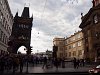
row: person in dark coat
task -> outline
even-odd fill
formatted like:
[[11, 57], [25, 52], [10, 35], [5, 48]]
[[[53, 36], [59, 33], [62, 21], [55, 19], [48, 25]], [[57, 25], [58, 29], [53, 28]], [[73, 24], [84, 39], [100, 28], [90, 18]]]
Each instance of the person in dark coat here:
[[20, 71], [22, 74], [23, 68], [23, 57], [21, 56], [20, 55], [19, 60]]
[[59, 63], [60, 65], [60, 60], [57, 58], [55, 58], [54, 61], [54, 65], [58, 71]]
[[45, 66], [46, 69], [47, 65], [47, 57], [44, 57], [43, 60], [43, 68], [42, 66], [43, 70]]
[[63, 57], [61, 61], [62, 63], [62, 68], [65, 68], [65, 59]]
[[76, 58], [73, 59], [74, 69], [76, 69], [77, 65], [77, 63]]

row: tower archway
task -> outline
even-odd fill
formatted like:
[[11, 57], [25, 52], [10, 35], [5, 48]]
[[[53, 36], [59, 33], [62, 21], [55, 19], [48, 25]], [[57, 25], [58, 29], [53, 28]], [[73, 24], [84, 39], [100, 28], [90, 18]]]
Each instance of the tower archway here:
[[24, 7], [24, 9], [21, 16], [18, 16], [18, 11], [16, 14], [14, 18], [14, 22], [12, 27], [12, 31], [11, 35], [9, 39], [8, 46], [9, 44], [8, 50], [10, 53], [14, 53], [17, 54], [18, 48], [22, 46], [25, 46], [30, 53], [29, 49], [30, 51], [30, 47], [31, 35], [32, 25], [33, 17], [30, 17], [29, 12], [29, 7]]
[[24, 46], [20, 46], [18, 49], [17, 54], [26, 54], [27, 48]]

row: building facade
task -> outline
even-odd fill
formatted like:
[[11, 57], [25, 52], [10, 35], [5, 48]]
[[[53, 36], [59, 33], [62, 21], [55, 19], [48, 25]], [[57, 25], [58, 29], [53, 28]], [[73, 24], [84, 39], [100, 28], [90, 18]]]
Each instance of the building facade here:
[[27, 54], [31, 54], [31, 49], [32, 51], [31, 47], [32, 48], [30, 45], [31, 39], [31, 33], [33, 22], [32, 24], [33, 20], [33, 16], [30, 17], [30, 14], [29, 7], [24, 7], [23, 11], [21, 16], [18, 15], [18, 11], [16, 14], [14, 18], [14, 22], [12, 27], [12, 31], [9, 42], [8, 41], [9, 48], [8, 46], [8, 51], [11, 53], [15, 53], [16, 55], [18, 50], [21, 46], [25, 46], [27, 50]]
[[65, 38], [54, 38], [53, 41], [53, 45], [57, 46], [58, 47], [57, 54], [57, 58], [63, 58], [65, 53], [64, 54], [65, 48], [64, 50], [65, 42]]
[[7, 51], [8, 44], [7, 46], [9, 38], [9, 37], [11, 34], [13, 22], [13, 18], [9, 5], [7, 0], [0, 0], [0, 53], [8, 52]]
[[64, 38], [54, 38], [53, 40], [53, 44], [56, 46], [58, 46], [57, 57], [59, 58], [63, 58], [64, 57], [66, 59], [73, 59], [74, 57], [78, 59], [84, 59], [84, 42], [83, 33], [80, 31], [77, 32], [73, 34], [75, 35], [71, 35], [70, 37]]
[[90, 61], [98, 61], [96, 60], [100, 59], [100, 0], [93, 0], [93, 7], [91, 8], [90, 9], [87, 14], [83, 16], [82, 14], [82, 21], [79, 27], [81, 28], [85, 39], [85, 47], [84, 45], [85, 51], [84, 50], [85, 54], [85, 59], [89, 60]]
[[72, 35], [69, 37], [65, 39], [65, 57], [68, 59], [73, 59], [74, 57], [78, 59], [84, 59], [84, 42], [83, 33], [80, 31], [77, 32], [73, 34], [75, 35]]

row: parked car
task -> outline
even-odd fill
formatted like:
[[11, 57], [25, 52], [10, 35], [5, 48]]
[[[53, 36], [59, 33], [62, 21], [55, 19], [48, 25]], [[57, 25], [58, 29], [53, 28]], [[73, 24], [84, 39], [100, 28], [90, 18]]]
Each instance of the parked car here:
[[100, 65], [96, 66], [96, 67], [89, 70], [89, 74], [92, 75], [98, 75], [96, 74], [100, 75]]

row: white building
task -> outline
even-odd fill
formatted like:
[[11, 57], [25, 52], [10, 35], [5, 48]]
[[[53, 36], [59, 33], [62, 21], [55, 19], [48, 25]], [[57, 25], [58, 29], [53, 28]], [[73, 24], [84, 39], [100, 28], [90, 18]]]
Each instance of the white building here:
[[2, 53], [7, 52], [7, 50], [8, 44], [7, 46], [9, 38], [9, 37], [11, 34], [12, 27], [13, 23], [13, 18], [9, 5], [7, 0], [0, 0], [0, 53], [4, 52]]

